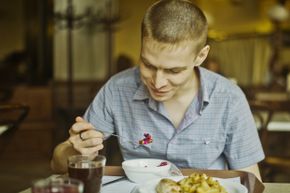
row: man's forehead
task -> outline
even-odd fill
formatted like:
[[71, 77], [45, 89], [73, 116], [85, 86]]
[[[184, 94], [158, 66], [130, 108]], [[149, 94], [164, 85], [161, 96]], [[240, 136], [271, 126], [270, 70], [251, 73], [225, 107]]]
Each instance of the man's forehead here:
[[165, 50], [170, 51], [180, 51], [184, 50], [184, 51], [189, 49], [191, 50], [195, 50], [195, 43], [192, 41], [184, 41], [176, 43], [169, 43], [161, 42], [148, 38], [144, 38], [142, 42], [142, 49], [145, 48], [153, 49], [157, 49], [161, 51]]
[[193, 59], [194, 58], [189, 55], [184, 55], [184, 53], [173, 53], [165, 51], [166, 52], [161, 51], [160, 53], [155, 51], [153, 51], [150, 49], [143, 49], [145, 50], [141, 52], [140, 56], [140, 60], [144, 63], [148, 65], [151, 65], [160, 68], [168, 69], [179, 68], [184, 68], [192, 63]]

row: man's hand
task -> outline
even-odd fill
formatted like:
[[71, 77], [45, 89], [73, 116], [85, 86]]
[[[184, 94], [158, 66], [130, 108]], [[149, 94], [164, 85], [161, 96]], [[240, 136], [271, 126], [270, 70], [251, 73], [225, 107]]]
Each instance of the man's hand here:
[[72, 126], [69, 131], [70, 137], [69, 136], [69, 141], [72, 145], [74, 149], [83, 155], [97, 155], [99, 150], [103, 149], [103, 134], [95, 129], [92, 124], [91, 124], [87, 122], [82, 118], [78, 116], [75, 120], [76, 121]]
[[70, 136], [69, 139], [58, 145], [54, 150], [53, 156], [51, 162], [51, 166], [52, 170], [56, 173], [60, 173], [62, 174], [67, 172], [67, 160], [69, 156], [79, 154], [86, 155], [94, 157], [99, 153], [97, 152], [103, 148], [103, 134], [95, 129], [92, 124], [88, 123], [84, 119], [80, 117], [76, 117], [75, 122], [72, 126], [69, 131]]

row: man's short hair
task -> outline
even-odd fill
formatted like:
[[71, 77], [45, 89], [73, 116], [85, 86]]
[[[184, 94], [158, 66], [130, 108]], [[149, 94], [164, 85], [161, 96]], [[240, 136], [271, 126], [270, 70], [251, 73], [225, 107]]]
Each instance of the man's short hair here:
[[161, 0], [151, 6], [146, 12], [142, 22], [141, 32], [142, 38], [152, 39], [158, 42], [162, 43], [177, 44], [181, 43], [185, 41], [191, 41], [195, 42], [198, 50], [199, 50], [206, 44], [207, 36], [207, 32], [208, 26], [206, 18], [202, 11], [195, 5], [191, 2], [186, 0]]

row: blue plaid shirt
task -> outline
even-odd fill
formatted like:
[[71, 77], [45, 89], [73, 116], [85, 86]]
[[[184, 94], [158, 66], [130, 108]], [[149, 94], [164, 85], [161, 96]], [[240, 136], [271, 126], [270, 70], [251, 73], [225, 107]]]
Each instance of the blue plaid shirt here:
[[[174, 127], [169, 118], [162, 103], [154, 101], [151, 97], [146, 87], [140, 79], [140, 72], [138, 66], [137, 67], [124, 71], [114, 76], [103, 86], [85, 112], [84, 118], [95, 126], [96, 129], [102, 131], [107, 137], [114, 132], [121, 136], [119, 142], [122, 154], [124, 159], [143, 158], [154, 158], [167, 159], [179, 167], [184, 167], [206, 169], [237, 169], [246, 167], [255, 164], [263, 159], [264, 155], [255, 124], [249, 106], [245, 97], [239, 87], [223, 77], [207, 70], [201, 67], [197, 69], [200, 73], [201, 83], [199, 93], [193, 101], [186, 113], [178, 129]], [[149, 144], [139, 144], [139, 140], [144, 138], [144, 133], [150, 133], [153, 138], [153, 143]]]

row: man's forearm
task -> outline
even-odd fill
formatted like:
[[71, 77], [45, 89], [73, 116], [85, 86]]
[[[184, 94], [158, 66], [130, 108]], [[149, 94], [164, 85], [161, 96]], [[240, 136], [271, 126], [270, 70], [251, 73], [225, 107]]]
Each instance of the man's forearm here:
[[79, 153], [78, 152], [74, 150], [73, 146], [68, 142], [70, 141], [66, 141], [58, 145], [55, 149], [53, 153], [53, 156], [51, 162], [51, 167], [53, 171], [53, 172], [58, 173], [66, 173], [67, 171], [67, 159], [70, 155], [74, 155]]

